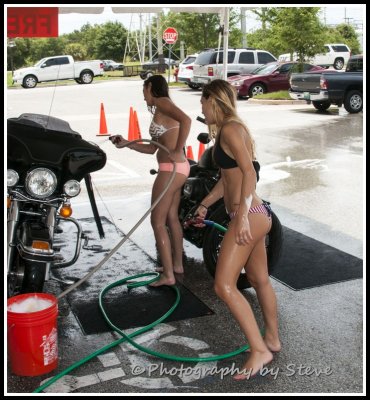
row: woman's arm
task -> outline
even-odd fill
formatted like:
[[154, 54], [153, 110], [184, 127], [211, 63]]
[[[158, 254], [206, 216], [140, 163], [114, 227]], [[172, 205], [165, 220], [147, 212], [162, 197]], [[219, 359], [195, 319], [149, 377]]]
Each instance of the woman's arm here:
[[251, 144], [249, 135], [246, 135], [245, 128], [240, 124], [232, 122], [224, 126], [222, 132], [222, 138], [224, 150], [228, 150], [236, 161], [242, 173], [242, 179], [240, 193], [236, 195], [240, 196], [238, 211], [236, 217], [237, 224], [236, 233], [236, 242], [241, 245], [249, 242], [252, 238], [249, 225], [248, 215], [252, 201], [256, 183], [256, 173], [254, 169], [250, 152]]
[[114, 135], [116, 136], [111, 136], [110, 139], [114, 145], [118, 148], [126, 147], [139, 152], [147, 154], [154, 154], [158, 149], [158, 147], [151, 143], [147, 144], [135, 142], [136, 143], [128, 144], [132, 142], [125, 139], [120, 135]]
[[[206, 216], [208, 211], [208, 208], [222, 198], [224, 194], [224, 188], [223, 184], [222, 179], [220, 179], [213, 188], [209, 194], [205, 197], [203, 199], [195, 212], [195, 215], [204, 220]], [[205, 226], [202, 224], [195, 224], [195, 226]]]

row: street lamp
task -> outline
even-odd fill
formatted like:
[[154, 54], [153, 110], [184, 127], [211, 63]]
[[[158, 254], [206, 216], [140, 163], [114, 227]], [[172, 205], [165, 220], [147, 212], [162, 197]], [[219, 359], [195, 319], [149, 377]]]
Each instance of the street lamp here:
[[10, 49], [10, 60], [11, 64], [12, 78], [14, 74], [14, 70], [13, 55], [13, 48], [17, 46], [16, 45], [15, 41], [11, 40], [8, 42], [8, 46]]

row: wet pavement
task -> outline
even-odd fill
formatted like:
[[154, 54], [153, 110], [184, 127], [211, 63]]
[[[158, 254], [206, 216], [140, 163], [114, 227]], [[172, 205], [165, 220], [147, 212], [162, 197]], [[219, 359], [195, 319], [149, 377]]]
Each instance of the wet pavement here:
[[[180, 393], [223, 393], [323, 394], [334, 393], [359, 394], [364, 392], [363, 325], [363, 280], [359, 279], [296, 291], [273, 279], [272, 283], [278, 298], [279, 326], [283, 349], [264, 370], [262, 375], [250, 381], [234, 382], [231, 375], [245, 360], [246, 354], [236, 355], [228, 359], [199, 364], [161, 359], [149, 355], [122, 343], [76, 368], [44, 391], [51, 393], [89, 394]], [[262, 170], [257, 192], [271, 202], [283, 225], [357, 257], [363, 258], [363, 114], [352, 115], [333, 107], [326, 113], [319, 113], [310, 105], [261, 105], [239, 101], [239, 106], [255, 138]], [[213, 311], [213, 315], [162, 324], [136, 338], [138, 342], [157, 351], [193, 357], [207, 357], [235, 350], [246, 343], [239, 328], [224, 305], [214, 294], [212, 280], [202, 262], [202, 251], [185, 241], [186, 264], [182, 283]], [[150, 189], [153, 177], [147, 172], [156, 165], [152, 158], [128, 151], [123, 154], [107, 147], [109, 154], [107, 167], [93, 176], [100, 214], [115, 224], [126, 235], [150, 206]], [[7, 365], [7, 394], [32, 393], [45, 379], [55, 375], [92, 353], [120, 337], [113, 332], [85, 335], [64, 296], [59, 303], [58, 331], [59, 365], [53, 373], [36, 377], [16, 377]], [[119, 278], [117, 271], [121, 266], [123, 275], [141, 271], [151, 271], [155, 268], [156, 252], [150, 223], [147, 218], [131, 236], [131, 245], [123, 244], [121, 251], [128, 261], [127, 265], [117, 258], [103, 266], [100, 274], [91, 277], [91, 286], [99, 288]], [[84, 192], [72, 203], [75, 219], [91, 218], [91, 209]], [[95, 254], [90, 260], [81, 260], [67, 272], [77, 277], [85, 275], [87, 266], [98, 261]], [[242, 291], [255, 311], [258, 322], [262, 327], [262, 317], [255, 293], [251, 288]], [[57, 281], [49, 281], [47, 290], [58, 295], [63, 290]], [[111, 246], [119, 241], [119, 233], [111, 233], [106, 239]], [[199, 93], [189, 94], [198, 99]], [[105, 245], [98, 241], [89, 244]], [[191, 141], [197, 146], [193, 135]]]

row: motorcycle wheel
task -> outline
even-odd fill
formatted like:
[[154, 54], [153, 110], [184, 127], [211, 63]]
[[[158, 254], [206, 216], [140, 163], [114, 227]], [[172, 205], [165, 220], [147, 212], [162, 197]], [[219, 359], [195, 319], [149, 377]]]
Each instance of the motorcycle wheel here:
[[8, 287], [7, 288], [8, 290], [7, 297], [12, 297], [19, 294], [28, 293], [39, 293], [43, 291], [45, 280], [45, 270], [46, 266], [45, 263], [40, 263], [28, 261], [24, 260], [18, 253], [15, 257], [14, 263], [7, 280]]
[[[203, 247], [203, 256], [206, 267], [211, 276], [214, 278], [216, 270], [216, 266], [219, 253], [224, 234], [215, 228], [213, 227], [207, 229], [204, 236]], [[209, 217], [209, 219], [227, 228], [230, 221], [230, 219], [226, 212], [223, 202]], [[240, 290], [252, 287], [248, 280], [246, 275], [243, 271], [239, 277], [237, 282], [237, 286], [239, 290]]]
[[45, 273], [46, 265], [45, 263], [41, 263], [25, 261], [25, 270], [23, 282], [22, 287], [22, 293], [39, 293], [43, 291], [45, 280]]
[[18, 252], [15, 257], [14, 262], [11, 267], [7, 277], [7, 297], [9, 298], [21, 293], [22, 283], [24, 275], [24, 268], [25, 270], [24, 260], [20, 257]]

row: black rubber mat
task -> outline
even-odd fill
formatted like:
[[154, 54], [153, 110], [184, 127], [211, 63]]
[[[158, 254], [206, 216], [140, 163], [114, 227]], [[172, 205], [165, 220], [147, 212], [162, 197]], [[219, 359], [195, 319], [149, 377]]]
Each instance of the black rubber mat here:
[[[107, 324], [99, 307], [99, 293], [107, 286], [124, 278], [134, 276], [138, 274], [152, 273], [158, 265], [151, 257], [130, 240], [127, 240], [102, 266], [98, 271], [76, 288], [67, 294], [67, 300], [84, 333], [89, 334], [111, 331], [111, 327]], [[176, 301], [176, 292], [169, 287], [163, 286], [156, 288], [145, 286], [129, 289], [124, 284], [113, 288], [105, 294], [103, 301], [105, 311], [112, 323], [120, 329], [125, 329], [143, 326], [153, 322], [166, 313]], [[55, 271], [54, 274], [57, 278], [78, 280], [82, 278], [104, 258], [121, 241], [124, 236], [107, 218], [101, 218], [105, 234], [104, 238], [100, 238], [93, 218], [79, 220], [84, 233], [88, 238], [76, 263], [71, 266]], [[179, 305], [166, 321], [174, 321], [214, 314], [213, 311], [181, 283], [177, 282], [181, 298]], [[74, 237], [73, 226], [64, 223], [60, 227], [59, 244], [64, 253], [72, 253], [73, 235]], [[150, 280], [154, 275], [138, 279]], [[63, 289], [69, 287], [63, 285]]]
[[295, 290], [300, 290], [350, 280], [363, 278], [363, 260], [290, 229], [286, 227], [283, 227], [284, 240], [282, 250], [281, 257], [274, 269], [272, 276], [282, 283]]
[[[106, 314], [113, 325], [122, 330], [132, 328], [145, 326], [155, 321], [167, 312], [175, 302], [176, 298], [176, 293], [172, 288], [165, 286], [157, 288], [148, 288], [144, 291], [140, 288], [128, 289], [121, 286], [121, 290], [115, 289], [115, 295], [109, 298], [103, 299], [103, 306]], [[71, 306], [74, 313], [79, 322], [82, 329], [85, 334], [92, 334], [113, 330], [107, 323], [102, 314], [99, 307], [98, 299], [95, 298], [88, 302], [72, 302]], [[176, 321], [213, 314], [213, 311], [210, 309], [182, 284], [177, 283], [181, 298], [180, 302], [174, 311], [164, 322]]]

